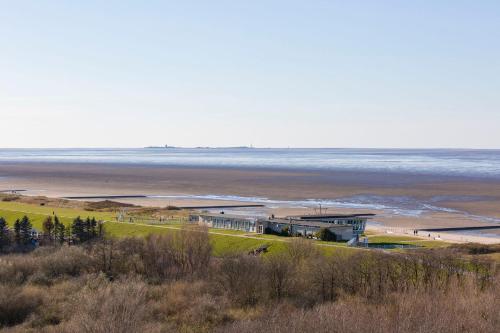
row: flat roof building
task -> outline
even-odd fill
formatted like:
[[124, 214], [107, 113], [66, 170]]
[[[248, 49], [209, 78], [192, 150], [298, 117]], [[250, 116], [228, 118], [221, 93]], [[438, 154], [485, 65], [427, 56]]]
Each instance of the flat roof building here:
[[225, 229], [238, 230], [249, 232], [259, 232], [257, 229], [257, 218], [238, 215], [220, 214], [201, 213], [199, 214], [191, 214], [189, 217], [189, 221], [207, 225], [209, 227], [221, 229]]
[[189, 221], [193, 223], [205, 224], [209, 227], [221, 229], [241, 230], [246, 232], [287, 234], [291, 235], [310, 236], [314, 236], [323, 229], [327, 229], [334, 235], [336, 240], [351, 240], [364, 232], [367, 220], [375, 215], [373, 214], [326, 215], [310, 215], [288, 216], [284, 218], [261, 218], [227, 214], [199, 213], [190, 215]]
[[323, 229], [328, 229], [331, 233], [335, 235], [335, 239], [339, 241], [344, 240], [349, 240], [354, 237], [352, 226], [335, 224], [318, 221], [283, 218], [278, 218], [276, 219], [270, 219], [266, 221], [266, 228], [267, 233], [284, 233], [285, 230], [290, 235], [298, 236], [313, 237]]
[[374, 214], [337, 214], [333, 215], [321, 214], [315, 214], [313, 215], [307, 215], [287, 216], [286, 218], [294, 220], [309, 221], [319, 221], [323, 223], [327, 223], [337, 225], [348, 225], [352, 226], [353, 232], [355, 235], [359, 235], [363, 233], [365, 229], [367, 220], [376, 215]]

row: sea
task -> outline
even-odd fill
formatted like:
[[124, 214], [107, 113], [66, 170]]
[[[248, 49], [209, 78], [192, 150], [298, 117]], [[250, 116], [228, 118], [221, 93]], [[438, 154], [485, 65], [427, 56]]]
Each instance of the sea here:
[[89, 149], [0, 149], [0, 162], [21, 162], [100, 163], [171, 166], [257, 168], [264, 168], [320, 170], [371, 171], [380, 172], [393, 172], [488, 178], [500, 179], [500, 150], [442, 149], [348, 149], [330, 148], [326, 149], [264, 148], [151, 148]]

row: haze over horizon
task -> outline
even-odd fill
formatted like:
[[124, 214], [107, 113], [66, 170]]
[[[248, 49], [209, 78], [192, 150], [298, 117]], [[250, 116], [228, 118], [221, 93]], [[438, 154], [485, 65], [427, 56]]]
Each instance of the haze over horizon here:
[[496, 1], [458, 2], [453, 1], [408, 3], [401, 1], [313, 1], [306, 4], [299, 1], [255, 1], [248, 3], [229, 1], [142, 2], [132, 1], [88, 1], [81, 3], [70, 1], [0, 1], [0, 148], [97, 147], [143, 147], [152, 145], [195, 146], [315, 147], [366, 148], [500, 148], [500, 3]]
[[[170, 146], [167, 148], [184, 149], [278, 149], [282, 150], [291, 149], [318, 149], [347, 150], [417, 150], [426, 150], [430, 151], [435, 150], [459, 150], [482, 151], [480, 150], [489, 151], [500, 151], [500, 148], [479, 148], [457, 147], [407, 147], [338, 147], [297, 147], [291, 146], [287, 147], [271, 146], [238, 146], [234, 145], [218, 146], [208, 146], [194, 145], [192, 146]], [[92, 150], [96, 149], [97, 150], [125, 150], [132, 149], [130, 150], [141, 149], [163, 149], [163, 145], [149, 145], [145, 146], [83, 146], [78, 147], [64, 146], [38, 147], [31, 147], [27, 146], [23, 147], [0, 147], [0, 150], [62, 150]]]

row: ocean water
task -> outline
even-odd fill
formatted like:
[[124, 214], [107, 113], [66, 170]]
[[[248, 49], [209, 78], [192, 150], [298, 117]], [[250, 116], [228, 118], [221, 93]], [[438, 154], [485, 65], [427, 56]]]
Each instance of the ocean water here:
[[500, 178], [500, 150], [433, 149], [276, 149], [232, 148], [193, 149], [183, 148], [144, 148], [140, 149], [0, 149], [0, 162], [51, 162], [74, 163], [109, 163], [174, 166], [219, 167], [234, 167], [327, 170], [372, 171], [464, 176], [490, 178]]

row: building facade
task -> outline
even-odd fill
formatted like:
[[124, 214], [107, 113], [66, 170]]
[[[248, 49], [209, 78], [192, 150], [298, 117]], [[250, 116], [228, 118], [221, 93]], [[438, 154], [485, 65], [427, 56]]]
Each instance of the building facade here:
[[296, 236], [313, 237], [323, 229], [327, 229], [335, 236], [335, 240], [341, 241], [344, 240], [349, 240], [354, 237], [353, 229], [352, 226], [346, 225], [338, 225], [316, 221], [312, 221], [284, 218], [286, 219], [270, 219], [266, 221], [266, 233], [277, 233], [281, 234], [286, 233], [290, 235]]
[[238, 230], [247, 232], [284, 234], [298, 236], [313, 237], [323, 229], [327, 229], [334, 235], [336, 240], [345, 241], [355, 238], [364, 232], [367, 220], [375, 215], [372, 214], [336, 215], [313, 215], [291, 216], [283, 218], [268, 218], [268, 219], [225, 214], [199, 213], [199, 214], [190, 214], [189, 221], [193, 223], [203, 224], [213, 228], [223, 229]]
[[351, 226], [354, 235], [359, 235], [364, 233], [366, 225], [367, 220], [376, 215], [374, 214], [346, 214], [340, 215], [338, 214], [334, 215], [318, 214], [313, 215], [309, 215], [287, 216], [288, 219], [303, 221], [317, 221], [328, 224], [342, 226]]
[[237, 230], [249, 232], [259, 232], [257, 229], [257, 219], [252, 217], [248, 217], [236, 215], [222, 214], [217, 214], [202, 213], [198, 214], [191, 214], [189, 217], [189, 221], [193, 223], [203, 224], [207, 226], [212, 228]]

